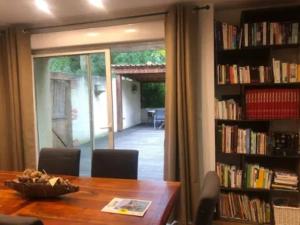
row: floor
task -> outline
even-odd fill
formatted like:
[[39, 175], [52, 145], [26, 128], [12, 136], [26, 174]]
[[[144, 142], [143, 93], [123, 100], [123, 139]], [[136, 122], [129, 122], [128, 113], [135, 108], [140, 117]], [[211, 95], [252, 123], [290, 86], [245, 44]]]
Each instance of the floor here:
[[[115, 133], [115, 149], [134, 149], [139, 150], [139, 160], [138, 175], [138, 179], [163, 180], [163, 168], [164, 146], [164, 129], [154, 129], [153, 126], [147, 125], [139, 125], [134, 127]], [[90, 143], [81, 146], [82, 153], [81, 154], [81, 160], [80, 175], [85, 176], [90, 176], [91, 158]], [[107, 139], [102, 137], [95, 140], [95, 144], [96, 148], [105, 148], [107, 145]]]

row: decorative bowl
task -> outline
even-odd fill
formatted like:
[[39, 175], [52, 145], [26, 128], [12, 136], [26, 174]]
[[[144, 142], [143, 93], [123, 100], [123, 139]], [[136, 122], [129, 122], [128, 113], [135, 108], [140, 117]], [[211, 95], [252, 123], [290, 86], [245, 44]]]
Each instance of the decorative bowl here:
[[10, 180], [4, 182], [5, 186], [15, 190], [25, 197], [28, 198], [53, 198], [62, 195], [79, 191], [79, 187], [71, 184], [56, 184], [53, 186], [49, 185], [51, 184], [37, 183], [22, 183], [17, 180]]

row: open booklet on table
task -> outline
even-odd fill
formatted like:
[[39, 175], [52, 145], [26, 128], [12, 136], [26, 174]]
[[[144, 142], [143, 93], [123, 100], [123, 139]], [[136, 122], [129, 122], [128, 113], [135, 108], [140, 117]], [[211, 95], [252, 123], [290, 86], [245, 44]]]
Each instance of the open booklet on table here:
[[100, 211], [105, 212], [107, 212], [121, 214], [139, 216], [143, 216], [149, 207], [151, 203], [151, 201], [146, 200], [132, 199], [118, 198], [114, 198]]

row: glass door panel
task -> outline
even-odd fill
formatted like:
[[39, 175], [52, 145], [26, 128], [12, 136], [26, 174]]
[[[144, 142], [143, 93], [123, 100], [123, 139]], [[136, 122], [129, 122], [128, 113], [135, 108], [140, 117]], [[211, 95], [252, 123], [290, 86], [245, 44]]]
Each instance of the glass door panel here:
[[94, 122], [93, 124], [94, 128], [93, 132], [94, 132], [95, 149], [105, 149], [110, 148], [111, 150], [114, 146], [113, 139], [113, 133], [112, 102], [111, 85], [110, 62], [110, 55], [108, 50], [104, 52], [96, 53], [90, 55], [90, 69], [92, 77], [92, 84], [93, 108], [93, 114]]
[[91, 165], [92, 150], [96, 148], [113, 148], [113, 134], [111, 86], [110, 63], [110, 55], [109, 51], [101, 51], [100, 53], [34, 58], [34, 63], [36, 104], [37, 126], [38, 130], [39, 150], [45, 147], [52, 148], [81, 148], [80, 175], [90, 175]]

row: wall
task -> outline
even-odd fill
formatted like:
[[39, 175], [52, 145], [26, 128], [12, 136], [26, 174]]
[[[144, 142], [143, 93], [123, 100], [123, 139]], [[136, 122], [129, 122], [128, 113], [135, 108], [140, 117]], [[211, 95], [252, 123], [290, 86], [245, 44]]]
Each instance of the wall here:
[[198, 91], [197, 96], [200, 96], [197, 101], [198, 117], [198, 127], [200, 159], [200, 177], [202, 178], [206, 172], [211, 170], [215, 170], [215, 137], [214, 104], [214, 10], [212, 4], [209, 10], [203, 10], [199, 11], [199, 37], [198, 50], [200, 59], [199, 60], [198, 74], [199, 73], [197, 84], [198, 87], [197, 90]]
[[[141, 97], [140, 84], [139, 82], [131, 81], [124, 79], [122, 81], [122, 97], [123, 109], [122, 107], [123, 113], [123, 129], [124, 129], [137, 125], [141, 123]], [[133, 92], [132, 90], [132, 86], [134, 83], [137, 87], [137, 90]]]

